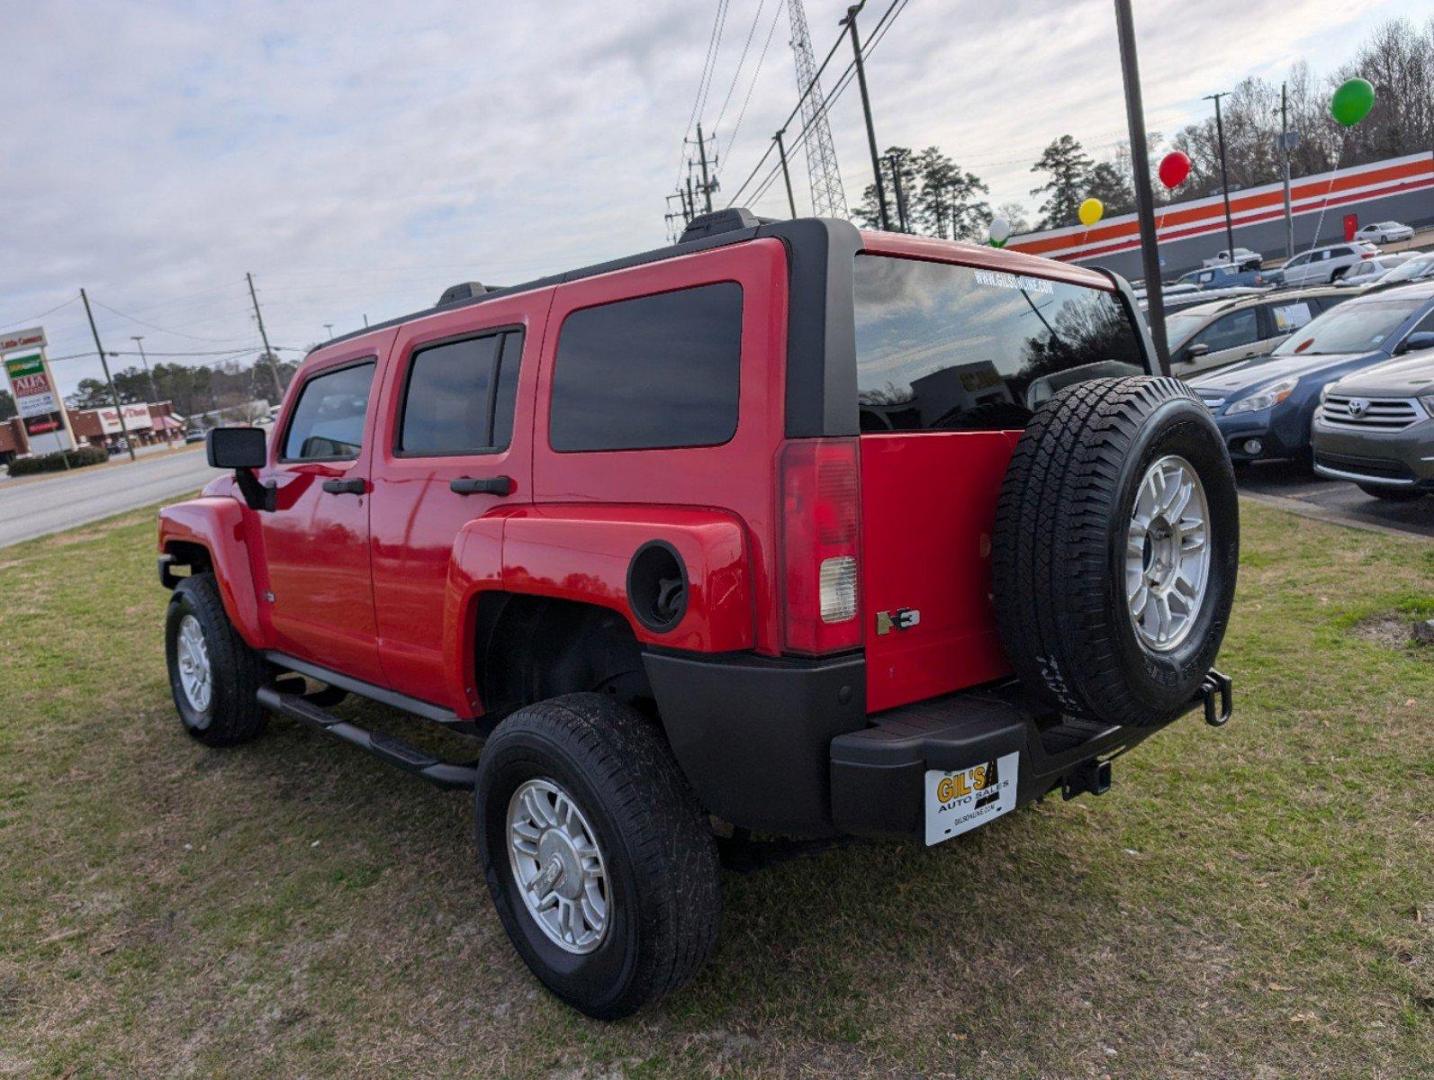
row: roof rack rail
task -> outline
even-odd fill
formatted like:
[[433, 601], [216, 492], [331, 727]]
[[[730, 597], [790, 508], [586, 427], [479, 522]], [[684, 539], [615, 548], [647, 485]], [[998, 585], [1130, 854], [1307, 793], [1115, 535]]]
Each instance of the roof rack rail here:
[[729, 208], [695, 216], [687, 225], [678, 242], [683, 243], [722, 233], [754, 228], [761, 224], [772, 223], [775, 219], [760, 218], [745, 208]]
[[480, 296], [492, 290], [479, 282], [470, 281], [456, 284], [445, 289], [435, 306], [442, 306], [456, 301], [467, 300]]

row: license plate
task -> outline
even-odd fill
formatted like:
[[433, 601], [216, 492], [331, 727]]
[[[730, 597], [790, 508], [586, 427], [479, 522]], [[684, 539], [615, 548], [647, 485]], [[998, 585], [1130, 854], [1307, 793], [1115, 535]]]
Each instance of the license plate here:
[[933, 845], [976, 828], [1013, 809], [1016, 802], [1019, 752], [1013, 752], [994, 760], [957, 771], [927, 770], [925, 774], [925, 843]]

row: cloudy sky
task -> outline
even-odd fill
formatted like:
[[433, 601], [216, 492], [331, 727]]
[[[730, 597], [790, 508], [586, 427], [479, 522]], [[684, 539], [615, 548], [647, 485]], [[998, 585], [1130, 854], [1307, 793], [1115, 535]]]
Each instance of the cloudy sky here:
[[[254, 272], [272, 343], [299, 350], [327, 336], [431, 304], [446, 285], [465, 279], [504, 284], [664, 243], [664, 199], [681, 175], [681, 141], [696, 99], [718, 0], [502, 4], [346, 3], [6, 3], [3, 22], [6, 60], [0, 71], [5, 123], [0, 198], [0, 326], [45, 325], [54, 358], [93, 349], [77, 289], [88, 288], [106, 350], [132, 351], [134, 334], [155, 354], [252, 354], [258, 342], [243, 273]], [[1110, 0], [909, 0], [874, 47], [867, 69], [880, 144], [939, 145], [990, 184], [993, 203], [1028, 199], [1029, 165], [1052, 138], [1069, 131], [1100, 156], [1125, 134]], [[1423, 0], [1136, 0], [1148, 126], [1168, 133], [1205, 113], [1201, 96], [1253, 73], [1277, 79], [1301, 56], [1322, 71], [1337, 65], [1383, 19], [1424, 14]], [[701, 117], [717, 133], [721, 180], [730, 195], [749, 172], [797, 96], [783, 0], [730, 0]], [[850, 202], [871, 179], [855, 85], [832, 105], [834, 140]], [[806, 0], [818, 59], [835, 39], [846, 0]], [[99, 371], [97, 359], [77, 356], [54, 364], [63, 391]], [[785, 213], [779, 183], [753, 207], [760, 213]], [[891, 0], [874, 0], [860, 19], [869, 34]], [[798, 151], [798, 209], [809, 197]]]

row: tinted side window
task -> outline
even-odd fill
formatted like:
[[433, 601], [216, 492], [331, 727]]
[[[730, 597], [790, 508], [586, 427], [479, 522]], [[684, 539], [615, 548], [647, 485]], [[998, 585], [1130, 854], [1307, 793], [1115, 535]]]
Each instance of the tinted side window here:
[[400, 429], [398, 451], [406, 454], [429, 455], [473, 453], [505, 448], [510, 440], [522, 333], [511, 331], [446, 343], [417, 351], [411, 361]]
[[716, 445], [730, 440], [737, 428], [742, 309], [742, 286], [727, 282], [616, 302], [572, 312], [564, 321], [559, 337], [552, 384], [550, 443], [558, 451], [645, 449]]
[[283, 455], [284, 460], [342, 460], [357, 457], [361, 447], [365, 416], [375, 363], [371, 360], [312, 377], [303, 387], [287, 432]]
[[1258, 339], [1257, 309], [1249, 308], [1223, 316], [1195, 338], [1193, 343], [1206, 344], [1211, 352], [1217, 352], [1252, 342]]

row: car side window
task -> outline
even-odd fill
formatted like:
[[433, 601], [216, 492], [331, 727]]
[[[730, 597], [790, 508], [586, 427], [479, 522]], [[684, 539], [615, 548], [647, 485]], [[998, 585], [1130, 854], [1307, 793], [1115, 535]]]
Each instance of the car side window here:
[[308, 380], [302, 389], [286, 434], [282, 461], [321, 461], [349, 460], [357, 457], [361, 448], [365, 418], [375, 364], [374, 359], [317, 374]]
[[1309, 254], [1300, 254], [1291, 259], [1286, 263], [1286, 267], [1290, 268], [1304, 265], [1309, 259]]
[[1289, 334], [1300, 328], [1310, 321], [1313, 316], [1309, 302], [1299, 301], [1290, 303], [1270, 305], [1269, 309], [1274, 334]]
[[522, 351], [522, 331], [502, 331], [419, 349], [414, 354], [408, 371], [396, 452], [408, 455], [443, 455], [490, 452], [507, 448], [511, 437], [518, 368]]
[[1217, 352], [1253, 342], [1258, 340], [1258, 323], [1256, 308], [1247, 308], [1225, 315], [1195, 336], [1191, 344], [1205, 344], [1210, 352]]
[[735, 282], [724, 282], [608, 303], [572, 312], [564, 321], [559, 335], [552, 379], [549, 440], [554, 450], [561, 452], [718, 446], [732, 438], [737, 429], [743, 298], [742, 287]]

